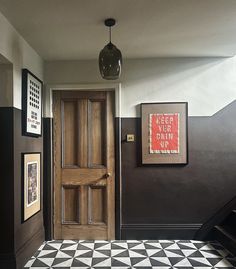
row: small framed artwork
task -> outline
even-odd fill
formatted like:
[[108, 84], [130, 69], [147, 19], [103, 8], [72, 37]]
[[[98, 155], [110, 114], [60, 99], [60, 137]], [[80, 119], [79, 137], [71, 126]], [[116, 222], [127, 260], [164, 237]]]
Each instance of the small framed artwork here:
[[142, 164], [188, 164], [188, 121], [187, 123], [188, 115], [188, 104], [185, 102], [180, 102], [176, 103], [145, 103], [141, 104], [142, 144]]
[[41, 154], [39, 153], [24, 153], [22, 154], [23, 160], [23, 181], [24, 199], [23, 206], [24, 212], [23, 217], [23, 221], [25, 221], [35, 214], [40, 211], [40, 185], [41, 163], [40, 165], [41, 158]]
[[42, 118], [42, 90], [43, 84], [41, 80], [40, 80], [33, 74], [28, 70], [23, 68], [22, 73], [22, 121], [23, 135], [37, 137], [41, 136], [42, 130], [41, 124]]

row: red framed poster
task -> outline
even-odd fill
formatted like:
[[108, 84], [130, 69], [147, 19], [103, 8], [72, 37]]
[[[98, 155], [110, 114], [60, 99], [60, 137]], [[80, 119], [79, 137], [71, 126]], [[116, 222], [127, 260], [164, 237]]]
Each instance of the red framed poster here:
[[147, 103], [141, 104], [142, 130], [142, 164], [185, 164], [188, 162], [187, 149], [187, 103], [181, 103]]

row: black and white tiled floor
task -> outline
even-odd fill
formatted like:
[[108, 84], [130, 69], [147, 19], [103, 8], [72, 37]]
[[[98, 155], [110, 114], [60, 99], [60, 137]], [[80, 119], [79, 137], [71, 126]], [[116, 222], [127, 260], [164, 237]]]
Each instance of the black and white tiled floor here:
[[152, 268], [167, 269], [172, 268], [189, 269], [196, 268], [200, 269], [219, 268], [236, 268], [236, 258], [234, 257], [217, 242], [210, 242], [179, 240], [148, 240], [138, 241], [134, 240], [122, 241], [103, 241], [99, 240], [91, 241], [80, 240], [82, 241], [67, 240], [61, 241], [56, 240], [45, 242], [27, 263], [24, 268], [50, 268], [59, 269], [98, 268], [103, 269], [107, 268], [122, 269], [128, 268], [147, 269]]

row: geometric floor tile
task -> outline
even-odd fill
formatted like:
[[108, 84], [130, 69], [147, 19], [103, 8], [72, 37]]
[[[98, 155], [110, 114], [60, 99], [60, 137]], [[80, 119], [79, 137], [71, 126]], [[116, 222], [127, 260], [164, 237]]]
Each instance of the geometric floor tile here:
[[208, 242], [189, 240], [116, 240], [109, 241], [98, 240], [55, 240], [45, 242], [34, 255], [26, 264], [24, 268], [41, 269], [39, 268], [64, 269], [76, 269], [80, 268], [85, 269], [89, 268], [96, 269], [104, 269], [108, 268], [121, 269], [131, 268], [138, 269], [191, 269], [195, 268], [200, 269], [230, 269], [236, 268], [236, 258], [231, 254], [221, 245], [217, 242]]

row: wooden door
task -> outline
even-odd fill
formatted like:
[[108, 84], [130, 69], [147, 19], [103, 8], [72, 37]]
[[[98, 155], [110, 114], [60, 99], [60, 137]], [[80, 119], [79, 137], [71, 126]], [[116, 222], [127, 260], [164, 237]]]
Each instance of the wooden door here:
[[54, 130], [54, 235], [55, 239], [114, 239], [115, 227], [114, 214], [115, 216], [115, 201], [114, 182], [115, 178], [114, 155], [114, 96], [113, 92], [106, 92], [56, 91], [53, 96]]

